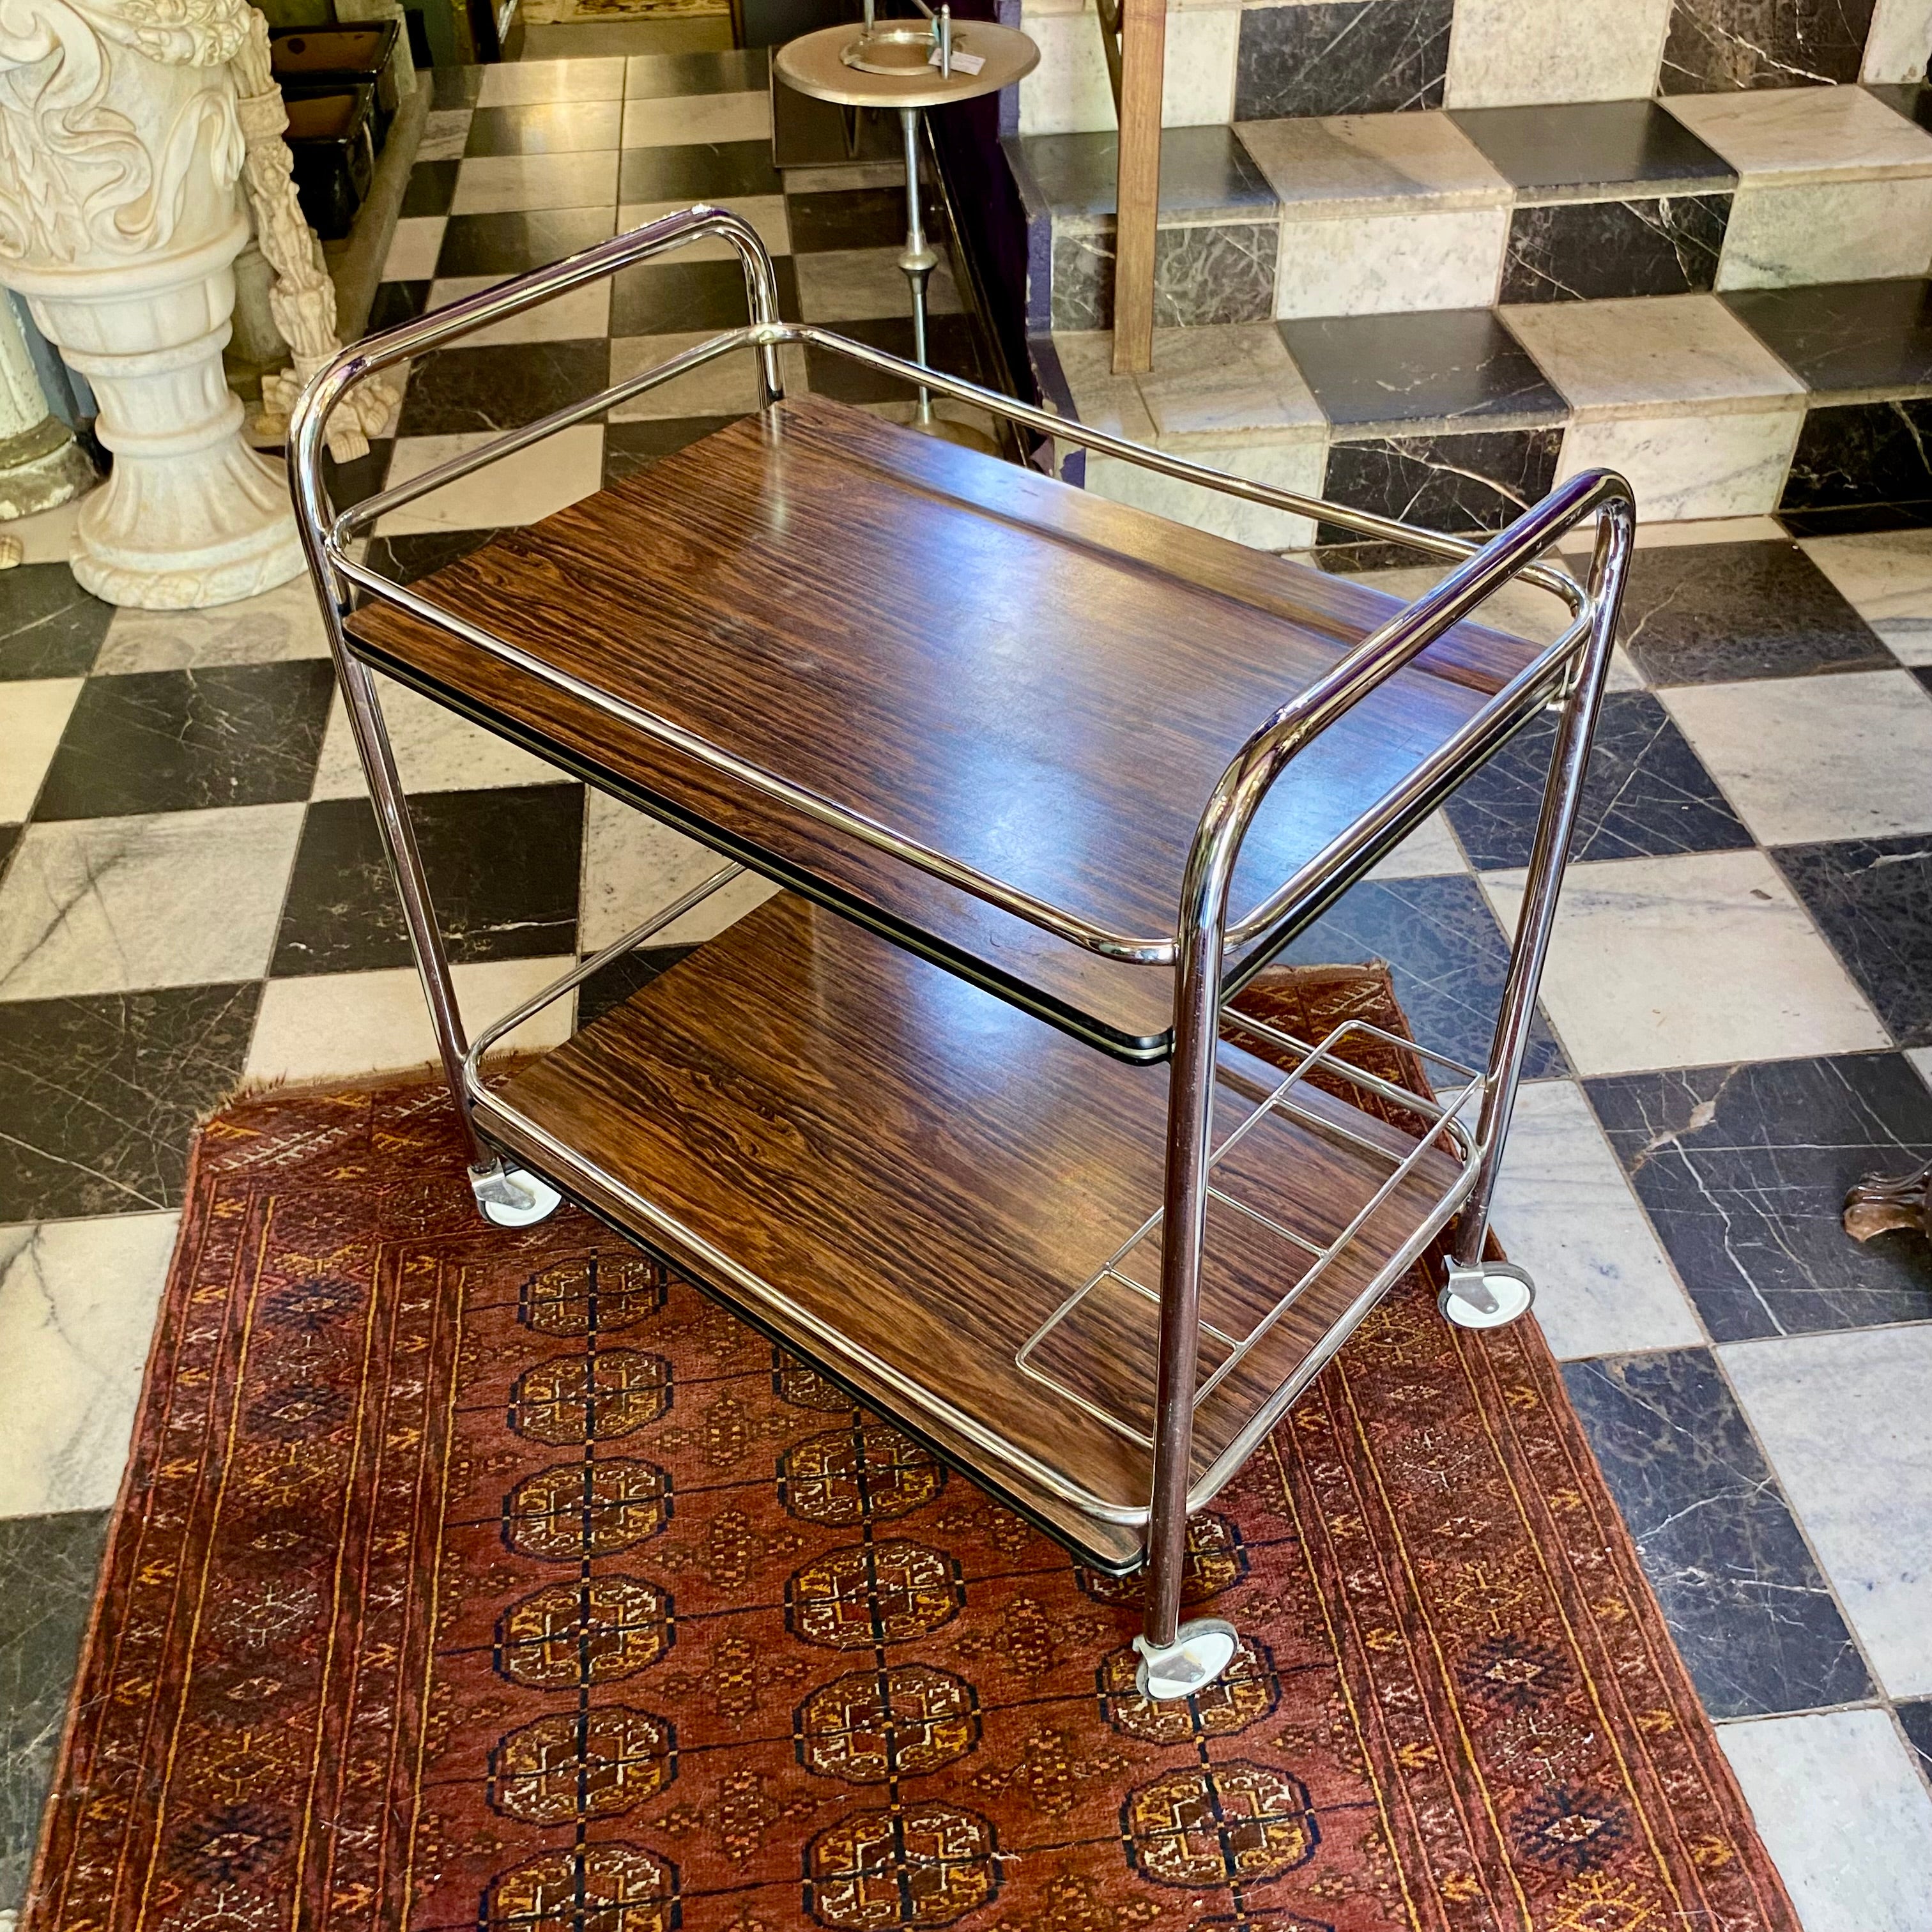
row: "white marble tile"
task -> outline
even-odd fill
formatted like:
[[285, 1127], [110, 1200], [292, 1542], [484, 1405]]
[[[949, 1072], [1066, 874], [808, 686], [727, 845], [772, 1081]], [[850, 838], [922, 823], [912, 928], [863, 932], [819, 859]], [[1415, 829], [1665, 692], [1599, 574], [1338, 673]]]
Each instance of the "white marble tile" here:
[[406, 217], [397, 221], [384, 262], [382, 279], [388, 280], [424, 280], [434, 276], [446, 223], [445, 215]]
[[491, 64], [484, 68], [477, 105], [482, 108], [563, 100], [616, 100], [622, 98], [626, 60], [620, 57], [530, 61]]
[[1765, 1844], [1790, 1892], [1804, 1932], [1932, 1932], [1932, 1802], [1886, 1712], [1868, 1708], [1724, 1724], [1717, 1732]]
[[[430, 1065], [437, 1053], [419, 979], [412, 967], [380, 970], [270, 980], [264, 989], [244, 1075], [251, 1080], [299, 1082], [344, 1078]], [[452, 969], [458, 1004], [472, 1035], [569, 970], [570, 958], [548, 958], [462, 964]], [[502, 1044], [504, 1052], [540, 1051], [561, 1043], [570, 1034], [574, 998], [568, 994], [514, 1029]]]
[[[1019, 131], [1022, 135], [1112, 130], [1116, 124], [1112, 94], [1096, 22], [1090, 3], [1082, 11], [1028, 4], [1021, 24], [1041, 49], [1040, 66], [1019, 84]], [[1232, 116], [1240, 8], [1223, 4], [1171, 9], [1168, 14], [1163, 79], [1162, 121], [1164, 127], [1226, 124]]]
[[1192, 440], [1206, 436], [1222, 443], [1249, 435], [1272, 443], [1295, 436], [1318, 442], [1325, 437], [1325, 418], [1274, 326], [1259, 323], [1203, 328], [1164, 328], [1154, 331], [1151, 370], [1135, 379], [1156, 436], [1162, 445], [1200, 459]]
[[150, 611], [130, 608], [118, 610], [110, 624], [94, 670], [105, 674], [326, 658], [330, 649], [314, 587], [305, 573], [290, 582], [256, 597], [200, 611]]
[[23, 562], [68, 562], [73, 547], [74, 523], [87, 499], [82, 496], [47, 510], [8, 522], [6, 532], [22, 543]]
[[1510, 219], [1507, 208], [1496, 207], [1314, 219], [1285, 216], [1281, 226], [1274, 313], [1283, 319], [1488, 307], [1496, 296]]
[[[801, 315], [806, 322], [831, 325], [862, 319], [904, 316], [910, 311], [908, 278], [897, 266], [898, 248], [868, 248], [811, 252], [794, 257]], [[929, 314], [961, 313], [963, 305], [949, 262], [943, 256], [928, 279], [927, 302]]]
[[451, 208], [452, 215], [614, 206], [617, 198], [618, 152], [614, 150], [470, 157], [461, 162]]
[[[622, 422], [712, 415], [734, 416], [752, 412], [759, 407], [757, 368], [752, 351], [741, 349], [723, 354], [710, 362], [638, 395], [609, 412], [612, 422]], [[717, 332], [702, 331], [676, 334], [614, 338], [610, 345], [610, 380], [614, 385], [711, 339]], [[794, 348], [780, 351], [786, 387], [805, 388], [802, 352]]]
[[1666, 95], [1661, 104], [1738, 171], [1743, 188], [1832, 178], [1844, 180], [1932, 172], [1932, 135], [1894, 111], [1858, 86], [1846, 85]]
[[1932, 530], [1918, 529], [1801, 540], [1800, 546], [1901, 662], [1911, 665], [1932, 665]]
[[1439, 812], [1431, 814], [1366, 875], [1378, 879], [1399, 879], [1462, 873], [1468, 869], [1467, 862], [1446, 818]]
[[1932, 258], [1932, 176], [1909, 178], [1817, 182], [1786, 188], [1742, 188], [1734, 197], [1715, 284], [1720, 290], [1924, 275]]
[[[1532, 585], [1513, 580], [1502, 584], [1474, 614], [1475, 621], [1512, 634], [1540, 642], [1551, 642], [1567, 628], [1570, 618], [1568, 607], [1557, 597]], [[1454, 566], [1446, 560], [1437, 563], [1426, 563], [1350, 574], [1354, 580], [1411, 603], [1438, 584]]]
[[[750, 223], [772, 254], [790, 254], [791, 247], [784, 195], [715, 197], [709, 204], [736, 212]], [[682, 212], [692, 205], [690, 199], [620, 204], [616, 232], [625, 232], [670, 213]], [[740, 260], [732, 244], [719, 238], [706, 238], [679, 248], [674, 258], [679, 263]]]
[[[701, 882], [724, 862], [718, 855], [650, 818], [594, 790], [587, 794], [578, 944], [586, 953], [612, 943]], [[693, 944], [716, 935], [771, 896], [776, 888], [755, 874], [746, 874], [721, 889], [650, 940], [652, 945]]]
[[417, 163], [461, 158], [465, 152], [472, 111], [467, 108], [432, 110], [427, 115], [415, 158]]
[[0, 1518], [107, 1508], [115, 1502], [128, 1452], [149, 1341], [178, 1225], [178, 1214], [136, 1214], [0, 1228], [0, 1358], [7, 1364], [6, 1400], [0, 1403]]
[[624, 147], [680, 146], [770, 140], [772, 131], [770, 97], [767, 92], [739, 92], [716, 94], [628, 100], [624, 105], [621, 138]]
[[[410, 794], [565, 782], [568, 775], [500, 736], [387, 678], [377, 679], [385, 720], [406, 790]], [[334, 698], [311, 796], [316, 800], [363, 796], [365, 790], [362, 769], [340, 692]]]
[[1882, 1687], [1892, 1698], [1932, 1695], [1932, 1445], [1924, 1429], [1924, 1400], [1932, 1387], [1932, 1322], [1859, 1330], [1784, 1336], [1720, 1348], [1728, 1376]]
[[[1638, 549], [1734, 542], [1790, 541], [1788, 534], [1774, 518], [1763, 515], [1688, 520], [1660, 523], [1645, 521], [1640, 515], [1636, 540]], [[1562, 540], [1560, 548], [1575, 555], [1588, 556], [1594, 540], [1588, 526], [1573, 531]]]
[[1571, 0], [1557, 6], [1545, 0], [1456, 0], [1444, 104], [1449, 108], [1638, 98], [1651, 95], [1655, 83], [1672, 0]]
[[1321, 214], [1340, 218], [1459, 208], [1508, 208], [1514, 197], [1511, 186], [1444, 112], [1425, 111], [1324, 118], [1297, 118], [1238, 123], [1237, 133], [1292, 217]]
[[1910, 1050], [1906, 1056], [1929, 1089], [1932, 1089], [1932, 1046]]
[[1212, 4], [1172, 8], [1168, 13], [1163, 75], [1162, 125], [1181, 126], [1226, 124], [1232, 120], [1241, 7]]
[[[601, 338], [608, 334], [611, 282], [608, 278], [566, 292], [520, 314], [478, 330], [462, 338], [464, 347]], [[499, 284], [505, 278], [494, 275], [438, 278], [431, 284], [428, 305], [432, 310]]]
[[1588, 469], [1604, 467], [1618, 471], [1632, 484], [1640, 513], [1646, 520], [1724, 518], [1768, 514], [1778, 502], [1803, 420], [1802, 399], [1793, 398], [1781, 406], [1744, 412], [1706, 413], [1689, 405], [1649, 414], [1572, 423], [1566, 430], [1559, 465], [1559, 482]]
[[1912, 834], [1932, 830], [1932, 698], [1908, 671], [1898, 670], [1673, 688], [1660, 694], [1693, 747], [1756, 838], [1766, 845]]
[[[1313, 541], [1313, 521], [1304, 517], [1258, 506], [1122, 463], [1115, 458], [1089, 454], [1086, 487], [1097, 494], [1260, 548], [1276, 551], [1306, 548]], [[1249, 441], [1217, 445], [1205, 439], [1190, 442], [1184, 452], [1190, 460], [1256, 482], [1310, 495], [1319, 494], [1325, 451], [1320, 437], [1301, 435], [1295, 441], [1265, 443]]]
[[1568, 1081], [1531, 1082], [1520, 1090], [1492, 1216], [1495, 1232], [1513, 1260], [1527, 1268], [1538, 1284], [1534, 1315], [1553, 1352], [1562, 1360], [1697, 1345], [1706, 1339], [1696, 1315], [1580, 1089]]
[[[1766, 854], [1755, 850], [1571, 865], [1566, 876], [1540, 997], [1575, 1070], [1582, 1076], [1780, 1058], [1886, 1047], [1888, 1037]], [[1481, 881], [1506, 929], [1514, 932], [1522, 900], [1522, 872], [1486, 874]]]
[[[602, 430], [588, 423], [569, 428], [384, 515], [378, 524], [378, 534], [393, 535], [448, 530], [484, 529], [532, 523], [602, 488]], [[442, 462], [496, 438], [496, 431], [399, 439], [392, 454], [388, 482], [392, 487], [422, 476]]]
[[0, 824], [16, 824], [26, 818], [38, 794], [85, 680], [72, 678], [0, 682]]
[[1591, 302], [1509, 304], [1499, 310], [1502, 318], [1572, 406], [1574, 421], [1643, 414], [1660, 403], [1694, 403], [1714, 408], [1775, 406], [1783, 399], [1802, 398], [1804, 386], [1716, 296], [1693, 294]]
[[1153, 443], [1157, 434], [1134, 376], [1115, 374], [1111, 368], [1114, 335], [1109, 331], [1061, 332], [1053, 335], [1052, 342], [1079, 422], [1091, 428], [1137, 442]]
[[1924, 78], [1929, 52], [1932, 52], [1932, 0], [1876, 0], [1868, 29], [1860, 78], [1870, 82], [1900, 82], [1920, 81]]
[[32, 824], [24, 834], [0, 887], [0, 998], [26, 999], [155, 987], [232, 982], [260, 978], [266, 970], [305, 808], [289, 804]]

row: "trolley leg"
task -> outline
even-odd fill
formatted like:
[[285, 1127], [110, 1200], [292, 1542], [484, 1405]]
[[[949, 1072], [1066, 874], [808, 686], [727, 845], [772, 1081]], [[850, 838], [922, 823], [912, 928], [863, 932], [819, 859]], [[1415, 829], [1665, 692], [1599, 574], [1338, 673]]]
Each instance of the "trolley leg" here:
[[466, 1102], [463, 1071], [467, 1045], [449, 966], [370, 669], [350, 655], [340, 637], [339, 609], [330, 626], [335, 666], [385, 847], [402, 904], [446, 1077], [470, 1142], [471, 1185], [480, 1213], [499, 1226], [520, 1226], [540, 1221], [556, 1209], [562, 1197], [538, 1178], [507, 1164], [477, 1136]]
[[[1198, 1371], [1199, 1287], [1212, 1144], [1214, 1088], [1220, 1016], [1222, 916], [1205, 925], [1184, 915], [1168, 1115], [1154, 1465], [1148, 1542], [1144, 1628], [1134, 1642], [1141, 1655], [1136, 1681], [1142, 1694], [1159, 1700], [1186, 1696], [1214, 1680], [1232, 1660], [1239, 1641], [1233, 1626], [1218, 1618], [1179, 1621], [1186, 1562], [1194, 1396]], [[1220, 915], [1225, 914], [1225, 880], [1220, 898]]]
[[[939, 259], [924, 236], [919, 172], [920, 110], [904, 107], [901, 112], [904, 140], [908, 227], [904, 250], [898, 262], [910, 284], [914, 333], [914, 362], [928, 367], [927, 346], [927, 284]], [[923, 424], [932, 422], [931, 392], [922, 386], [918, 391], [918, 421]]]
[[1534, 1302], [1534, 1282], [1520, 1267], [1483, 1258], [1489, 1220], [1587, 767], [1592, 738], [1602, 699], [1634, 532], [1633, 512], [1627, 502], [1613, 502], [1600, 512], [1590, 582], [1597, 612], [1575, 683], [1562, 712], [1532, 849], [1520, 918], [1485, 1079], [1478, 1132], [1479, 1152], [1476, 1182], [1459, 1216], [1450, 1269], [1438, 1301], [1444, 1316], [1457, 1325], [1480, 1329], [1501, 1326], [1524, 1313]]

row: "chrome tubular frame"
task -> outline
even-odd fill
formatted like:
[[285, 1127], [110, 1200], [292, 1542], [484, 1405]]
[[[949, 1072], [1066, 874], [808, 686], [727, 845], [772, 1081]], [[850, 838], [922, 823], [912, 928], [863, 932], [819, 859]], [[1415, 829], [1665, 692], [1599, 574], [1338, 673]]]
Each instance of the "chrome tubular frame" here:
[[[442, 1068], [471, 1138], [479, 1201], [518, 1181], [477, 1130], [477, 1118], [541, 1152], [560, 1173], [586, 1165], [489, 1092], [478, 1070], [481, 1054], [510, 1028], [738, 874], [731, 865], [468, 1042], [371, 673], [352, 652], [344, 628], [353, 589], [392, 602], [550, 687], [686, 754], [815, 824], [842, 832], [1097, 956], [1174, 972], [1151, 1496], [1145, 1510], [1105, 1502], [876, 1360], [868, 1370], [1030, 1481], [1108, 1521], [1144, 1526], [1148, 1571], [1144, 1657], [1176, 1646], [1188, 1514], [1209, 1500], [1360, 1318], [1454, 1216], [1454, 1266], [1478, 1264], [1605, 680], [1634, 531], [1630, 487], [1608, 471], [1576, 476], [1485, 542], [1446, 535], [1202, 467], [809, 326], [780, 322], [772, 262], [754, 230], [735, 214], [700, 206], [668, 217], [344, 350], [311, 383], [293, 414], [290, 453], [297, 518], [436, 1034]], [[1227, 767], [1198, 821], [1172, 932], [1143, 936], [1110, 932], [819, 794], [748, 764], [641, 707], [614, 699], [370, 570], [348, 553], [351, 541], [389, 512], [722, 355], [748, 350], [756, 359], [762, 405], [781, 400], [780, 347], [815, 346], [1028, 429], [1210, 490], [1454, 560], [1457, 566], [1260, 726]], [[1472, 1135], [1435, 1104], [1424, 1109], [1456, 1149], [1463, 1175], [1335, 1326], [1324, 1344], [1196, 1481], [1191, 1477], [1198, 1364], [1202, 1267], [1214, 1148], [1214, 1093], [1230, 966], [1268, 956], [1306, 916], [1330, 883], [1367, 862], [1538, 710], [1554, 702], [1562, 710], [1505, 984]], [[321, 466], [328, 419], [349, 389], [370, 375], [652, 256], [708, 237], [729, 243], [745, 268], [749, 323], [336, 514]], [[1270, 788], [1310, 742], [1510, 581], [1527, 582], [1562, 600], [1571, 617], [1564, 632], [1367, 813], [1258, 905], [1231, 916], [1229, 890], [1243, 841]], [[598, 1183], [713, 1268], [716, 1276], [817, 1333], [824, 1325], [607, 1174]], [[1594, 518], [1597, 538], [1586, 586], [1545, 557], [1563, 535]], [[1270, 1030], [1230, 1012], [1227, 1023], [1265, 1036]]]

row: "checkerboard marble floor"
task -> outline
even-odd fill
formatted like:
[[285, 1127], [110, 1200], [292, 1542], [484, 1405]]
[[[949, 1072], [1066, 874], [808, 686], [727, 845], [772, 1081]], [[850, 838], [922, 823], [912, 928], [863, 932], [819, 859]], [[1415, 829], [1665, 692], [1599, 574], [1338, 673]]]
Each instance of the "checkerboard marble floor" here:
[[[1856, 1247], [1836, 1220], [1850, 1181], [1932, 1157], [1932, 530], [1805, 538], [1754, 521], [1651, 530], [1640, 550], [1498, 1216], [1502, 1238], [1538, 1277], [1541, 1321], [1707, 1706], [1812, 1932], [1932, 1932], [1932, 1464], [1922, 1415], [1932, 1374], [1932, 1252], [1899, 1235]], [[430, 1047], [404, 939], [306, 584], [202, 614], [117, 612], [80, 592], [64, 564], [65, 517], [25, 525], [31, 559], [0, 591], [0, 1912], [18, 1902], [176, 1221], [192, 1123], [243, 1081], [314, 1078], [422, 1061]], [[415, 311], [686, 199], [735, 199], [771, 236], [795, 310], [902, 346], [894, 192], [793, 188], [771, 174], [755, 56], [537, 63], [444, 76], [377, 320]], [[689, 843], [400, 691], [389, 714], [469, 1014], [492, 1015], [678, 894], [704, 862]], [[1295, 947], [1308, 959], [1386, 958], [1426, 1044], [1479, 1059], [1528, 855], [1545, 737], [1513, 747]], [[651, 266], [414, 371], [395, 426], [342, 489], [368, 491], [731, 318], [729, 262]], [[584, 427], [390, 519], [374, 550], [411, 575], [702, 433], [747, 400], [710, 377], [648, 418]], [[744, 892], [664, 935], [688, 948], [752, 902]], [[638, 967], [582, 994], [586, 1011], [635, 983]], [[525, 1039], [554, 1040], [571, 1016], [553, 1009]]]

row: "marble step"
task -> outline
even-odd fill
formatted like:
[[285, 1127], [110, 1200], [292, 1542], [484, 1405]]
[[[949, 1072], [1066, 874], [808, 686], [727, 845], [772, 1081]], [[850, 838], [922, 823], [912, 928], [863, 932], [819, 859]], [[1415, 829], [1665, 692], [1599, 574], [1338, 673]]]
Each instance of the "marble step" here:
[[[1060, 330], [1034, 338], [1034, 371], [1052, 406], [1081, 422], [1262, 481], [1436, 527], [1473, 533], [1497, 529], [1569, 473], [1606, 465], [1630, 477], [1646, 522], [1775, 515], [1804, 535], [1932, 523], [1932, 280], [1920, 278], [1157, 329], [1150, 374], [1114, 376], [1108, 332]], [[1348, 548], [1348, 532], [1205, 493], [1062, 445], [1060, 470], [1067, 480], [1273, 550]]]
[[[1732, 290], [1924, 275], [1932, 262], [1931, 88], [1846, 84], [1569, 104], [1258, 120], [1168, 128], [1164, 135], [1156, 297], [1157, 325], [1184, 326]], [[1117, 141], [1112, 132], [1010, 135], [1005, 146], [1029, 224], [1029, 325], [1036, 332], [1110, 327]]]

